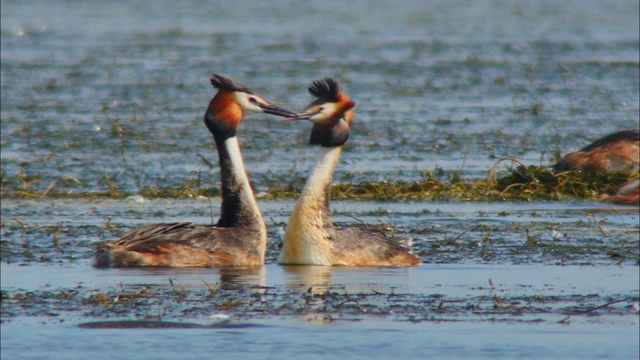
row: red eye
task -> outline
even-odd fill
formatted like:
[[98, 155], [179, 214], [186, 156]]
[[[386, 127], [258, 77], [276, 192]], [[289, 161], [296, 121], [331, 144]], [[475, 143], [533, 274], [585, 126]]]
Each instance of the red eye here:
[[250, 97], [249, 99], [249, 103], [250, 102], [254, 104], [257, 104], [258, 102], [256, 98], [252, 97]]

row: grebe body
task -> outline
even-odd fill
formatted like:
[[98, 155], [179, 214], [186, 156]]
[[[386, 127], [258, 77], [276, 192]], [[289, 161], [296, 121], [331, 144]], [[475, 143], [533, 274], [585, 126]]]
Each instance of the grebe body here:
[[624, 130], [604, 136], [576, 152], [568, 154], [552, 166], [555, 172], [578, 171], [588, 168], [597, 168], [604, 169], [608, 171], [614, 171], [637, 172], [640, 167], [640, 130]]

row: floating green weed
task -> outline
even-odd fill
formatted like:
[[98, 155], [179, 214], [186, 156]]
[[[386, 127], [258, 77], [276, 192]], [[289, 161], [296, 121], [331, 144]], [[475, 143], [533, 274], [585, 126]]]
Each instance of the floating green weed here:
[[[526, 166], [514, 158], [499, 160], [489, 172], [486, 179], [476, 180], [464, 180], [458, 171], [446, 174], [437, 168], [432, 171], [427, 170], [420, 172], [422, 179], [414, 182], [400, 180], [394, 181], [368, 181], [366, 177], [360, 175], [357, 180], [350, 176], [343, 177], [342, 181], [333, 185], [331, 189], [331, 198], [337, 200], [398, 201], [538, 201], [598, 200], [604, 195], [614, 194], [623, 183], [639, 178], [639, 173], [608, 172], [598, 169], [587, 169], [581, 172], [567, 172], [555, 174], [545, 167]], [[220, 195], [220, 189], [216, 187], [200, 187], [200, 182], [189, 181], [180, 187], [163, 189], [152, 187], [143, 188], [134, 193], [124, 191], [118, 182], [118, 174], [112, 175], [105, 172], [102, 177], [94, 181], [83, 180], [68, 176], [63, 176], [48, 184], [44, 184], [39, 176], [31, 177], [21, 176], [15, 181], [9, 181], [3, 177], [2, 198], [91, 198], [98, 197], [122, 199], [132, 195], [141, 195], [147, 199], [158, 198], [178, 198], [215, 197]], [[280, 177], [270, 174], [261, 177], [257, 175], [253, 180], [254, 185], [265, 190], [256, 192], [261, 199], [294, 199], [298, 197], [306, 179], [298, 176]], [[85, 183], [96, 183], [103, 184], [104, 190], [98, 191], [86, 191]], [[498, 171], [498, 166], [508, 161], [516, 166]]]

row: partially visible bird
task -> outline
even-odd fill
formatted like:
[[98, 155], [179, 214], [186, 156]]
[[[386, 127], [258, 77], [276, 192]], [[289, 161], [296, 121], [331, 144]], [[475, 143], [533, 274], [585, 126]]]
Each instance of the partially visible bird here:
[[640, 167], [640, 130], [623, 130], [605, 136], [584, 147], [576, 152], [568, 154], [555, 164], [553, 166], [553, 170], [557, 173], [574, 170], [578, 171], [588, 168], [599, 168], [612, 171], [637, 172]]
[[[555, 164], [553, 166], [554, 172], [559, 173], [569, 171], [580, 171], [588, 169], [602, 169], [608, 171], [613, 171], [633, 173], [639, 171], [640, 167], [640, 129], [619, 131], [605, 136], [584, 147], [576, 152], [568, 154]], [[631, 205], [640, 205], [640, 182], [636, 180], [623, 185], [614, 196], [603, 196], [603, 201], [613, 203]]]
[[628, 182], [622, 186], [618, 190], [615, 195], [609, 196], [603, 196], [602, 201], [610, 203], [625, 205], [633, 205], [640, 206], [640, 178], [632, 181]]

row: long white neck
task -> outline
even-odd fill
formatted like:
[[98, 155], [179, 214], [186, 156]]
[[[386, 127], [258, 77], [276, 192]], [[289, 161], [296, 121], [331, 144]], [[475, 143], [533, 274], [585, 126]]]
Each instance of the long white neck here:
[[328, 193], [329, 187], [332, 183], [334, 173], [336, 168], [342, 151], [342, 147], [333, 147], [331, 148], [321, 147], [319, 158], [313, 171], [307, 181], [303, 189], [299, 200], [296, 207], [305, 206], [306, 203], [321, 200], [326, 200], [328, 203]]
[[334, 173], [342, 151], [342, 146], [329, 148], [322, 147], [319, 159], [311, 175], [307, 181], [300, 197], [289, 220], [282, 251], [278, 261], [283, 264], [302, 264], [331, 265], [330, 252], [330, 244], [326, 240], [327, 236], [333, 231], [332, 219], [329, 206], [329, 193]]
[[219, 154], [221, 174], [222, 212], [218, 225], [221, 226], [249, 226], [264, 225], [260, 211], [254, 197], [244, 165], [237, 138], [238, 137], [232, 136], [217, 144]]
[[244, 194], [244, 198], [242, 200], [247, 202], [251, 209], [251, 212], [259, 214], [260, 212], [257, 204], [246, 172], [237, 137], [234, 136], [226, 140], [225, 143], [227, 147], [232, 166], [232, 172], [235, 174], [237, 183], [241, 186], [240, 194]]

